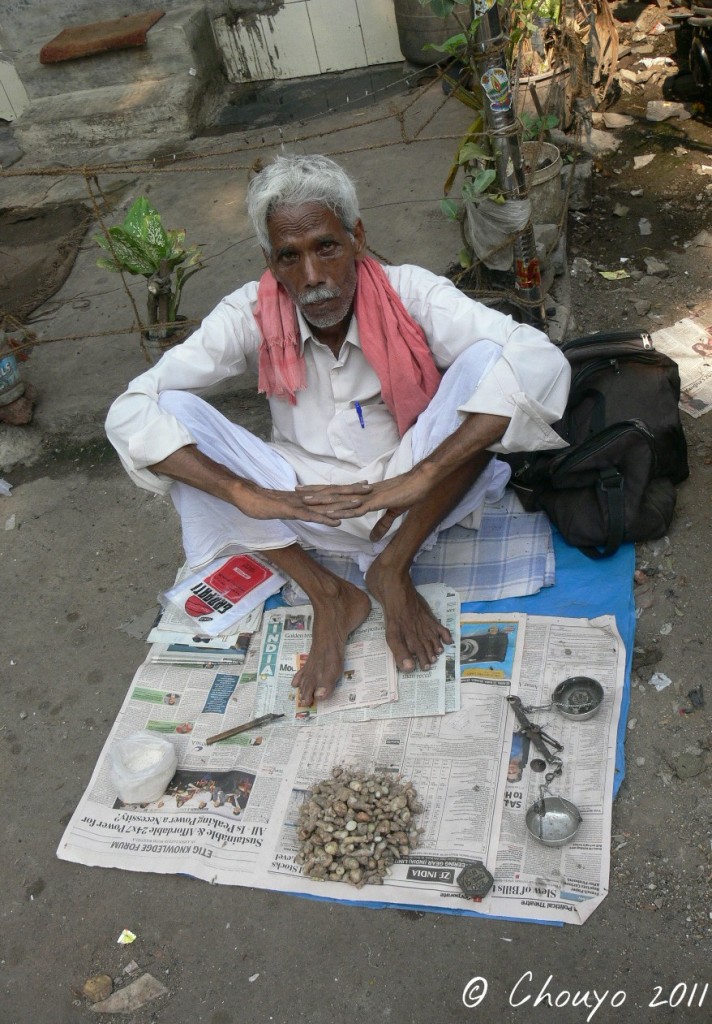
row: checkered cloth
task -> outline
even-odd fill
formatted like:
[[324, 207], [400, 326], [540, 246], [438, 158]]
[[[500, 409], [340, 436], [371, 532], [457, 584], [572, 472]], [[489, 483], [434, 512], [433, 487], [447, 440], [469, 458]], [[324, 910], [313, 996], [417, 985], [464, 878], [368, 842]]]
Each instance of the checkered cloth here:
[[[437, 582], [446, 583], [459, 591], [462, 601], [488, 601], [530, 595], [555, 583], [555, 563], [550, 525], [544, 513], [525, 513], [514, 491], [507, 490], [499, 502], [485, 506], [479, 529], [475, 530], [454, 526], [442, 532], [434, 548], [419, 553], [413, 565], [411, 575], [415, 585]], [[349, 556], [310, 551], [315, 560], [341, 577], [364, 588], [363, 576]], [[283, 597], [291, 604], [308, 602], [306, 595], [290, 582]]]

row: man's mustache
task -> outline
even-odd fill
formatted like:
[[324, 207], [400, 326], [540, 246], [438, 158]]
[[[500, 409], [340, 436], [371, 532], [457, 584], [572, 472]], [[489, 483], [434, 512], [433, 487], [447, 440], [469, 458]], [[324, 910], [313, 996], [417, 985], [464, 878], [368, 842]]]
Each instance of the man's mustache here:
[[325, 286], [318, 286], [318, 287], [307, 289], [298, 295], [298, 299], [300, 306], [309, 305], [337, 298], [341, 296], [341, 288], [329, 288]]

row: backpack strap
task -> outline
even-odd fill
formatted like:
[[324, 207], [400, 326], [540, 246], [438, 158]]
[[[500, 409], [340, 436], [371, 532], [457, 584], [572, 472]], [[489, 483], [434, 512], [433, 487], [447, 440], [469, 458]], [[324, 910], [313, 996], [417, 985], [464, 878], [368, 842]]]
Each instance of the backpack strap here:
[[605, 546], [602, 551], [595, 547], [580, 547], [581, 552], [595, 560], [606, 558], [614, 554], [624, 541], [625, 519], [624, 478], [615, 466], [605, 467], [600, 472], [598, 486], [602, 493], [608, 513], [608, 534]]
[[[605, 396], [598, 388], [587, 387], [570, 394], [569, 403], [565, 412], [566, 436], [571, 437], [572, 423], [576, 411], [584, 401], [591, 400], [591, 411], [589, 421], [589, 434], [592, 435], [601, 431], [606, 427], [606, 407]], [[579, 442], [584, 439], [580, 437]]]

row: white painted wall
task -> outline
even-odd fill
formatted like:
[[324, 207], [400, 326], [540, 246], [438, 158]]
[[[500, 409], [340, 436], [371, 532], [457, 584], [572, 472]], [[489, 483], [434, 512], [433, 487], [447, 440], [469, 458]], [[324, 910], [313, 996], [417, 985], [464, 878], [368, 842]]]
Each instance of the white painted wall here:
[[236, 83], [305, 77], [404, 60], [399, 45], [393, 5], [389, 0], [285, 0], [284, 5], [274, 15], [252, 14], [232, 21], [224, 16], [213, 21], [217, 43], [223, 53], [229, 81]]

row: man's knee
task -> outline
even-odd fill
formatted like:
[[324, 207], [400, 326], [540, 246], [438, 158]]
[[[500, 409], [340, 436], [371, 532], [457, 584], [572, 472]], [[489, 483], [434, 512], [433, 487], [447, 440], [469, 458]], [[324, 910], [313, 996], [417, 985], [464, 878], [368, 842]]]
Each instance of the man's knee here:
[[443, 380], [449, 376], [462, 380], [467, 380], [468, 384], [476, 385], [500, 357], [502, 353], [502, 347], [493, 341], [483, 340], [466, 349], [461, 353], [456, 358], [443, 376]]
[[169, 390], [162, 392], [159, 396], [158, 401], [159, 407], [163, 410], [168, 412], [180, 419], [187, 412], [194, 414], [207, 405], [204, 400], [195, 395], [190, 392], [184, 391]]

